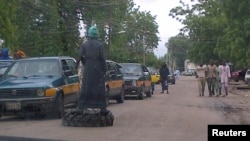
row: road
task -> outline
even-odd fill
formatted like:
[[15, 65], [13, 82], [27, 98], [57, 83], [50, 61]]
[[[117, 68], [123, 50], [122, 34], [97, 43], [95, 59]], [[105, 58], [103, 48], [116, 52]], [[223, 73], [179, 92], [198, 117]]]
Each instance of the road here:
[[207, 90], [205, 97], [198, 97], [197, 80], [193, 77], [185, 76], [181, 76], [179, 81], [178, 79], [175, 84], [169, 86], [169, 94], [160, 94], [160, 85], [156, 85], [156, 89], [152, 97], [142, 100], [128, 99], [122, 104], [118, 104], [114, 101], [110, 101], [111, 103], [108, 109], [111, 110], [115, 118], [113, 127], [75, 127], [63, 126], [60, 119], [46, 119], [42, 120], [36, 119], [31, 120], [25, 119], [25, 120], [14, 117], [5, 118], [0, 120], [0, 136], [30, 137], [44, 139], [53, 139], [65, 141], [146, 141], [162, 141], [166, 140], [173, 141], [203, 141], [207, 140], [207, 126], [210, 124], [248, 124], [250, 123], [249, 119], [244, 119], [244, 115], [249, 117], [249, 99], [248, 95], [242, 94], [240, 95], [231, 93], [226, 97], [208, 97]]

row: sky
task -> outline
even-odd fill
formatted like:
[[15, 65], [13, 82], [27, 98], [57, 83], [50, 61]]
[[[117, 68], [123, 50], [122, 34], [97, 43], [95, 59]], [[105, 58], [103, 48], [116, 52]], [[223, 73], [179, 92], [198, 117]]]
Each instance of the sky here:
[[[158, 44], [157, 50], [156, 48], [154, 51], [154, 52], [157, 57], [161, 57], [165, 55], [167, 52], [167, 48], [164, 46], [166, 42], [167, 42], [169, 38], [175, 36], [179, 33], [179, 28], [180, 30], [183, 26], [182, 24], [173, 18], [169, 16], [169, 13], [171, 9], [177, 6], [181, 6], [181, 3], [180, 5], [179, 0], [134, 0], [134, 3], [138, 6], [140, 6], [140, 10], [143, 11], [150, 11], [152, 16], [157, 16], [156, 19], [157, 24], [158, 22], [159, 29], [158, 27], [159, 33], [158, 37], [159, 36], [161, 41]], [[185, 0], [183, 1], [187, 1], [189, 0]]]

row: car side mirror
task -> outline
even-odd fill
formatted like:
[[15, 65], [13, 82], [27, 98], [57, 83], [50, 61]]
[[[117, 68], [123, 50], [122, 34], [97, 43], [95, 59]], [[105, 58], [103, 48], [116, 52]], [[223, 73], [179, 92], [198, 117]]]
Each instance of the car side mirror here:
[[144, 72], [144, 75], [149, 75], [149, 72]]
[[110, 70], [108, 74], [109, 74], [109, 77], [115, 77], [116, 75], [116, 71], [114, 70]]

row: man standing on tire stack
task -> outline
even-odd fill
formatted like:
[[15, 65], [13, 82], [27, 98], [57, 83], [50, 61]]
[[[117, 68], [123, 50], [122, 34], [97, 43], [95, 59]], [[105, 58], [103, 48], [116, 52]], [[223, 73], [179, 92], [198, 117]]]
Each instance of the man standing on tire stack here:
[[107, 70], [106, 66], [106, 62], [104, 54], [104, 47], [103, 45], [98, 39], [99, 34], [97, 28], [93, 25], [88, 31], [88, 40], [81, 45], [80, 48], [80, 53], [79, 57], [84, 66], [83, 76], [81, 89], [80, 92], [80, 96], [77, 107], [77, 110], [82, 110], [85, 108], [100, 108], [102, 113], [105, 113], [109, 111], [106, 109], [107, 105], [105, 91], [105, 75]]
[[104, 56], [104, 47], [102, 43], [98, 39], [99, 34], [97, 28], [93, 26], [89, 28], [87, 38], [88, 36], [88, 40], [81, 44], [80, 49], [80, 53], [76, 63], [76, 70], [80, 62], [81, 62], [84, 68], [82, 82], [80, 90], [80, 96], [77, 105], [76, 110], [68, 113], [63, 117], [63, 125], [70, 126], [75, 126], [80, 127], [78, 126], [89, 127], [104, 127], [113, 125], [114, 117], [111, 111], [107, 110], [107, 106], [108, 106], [106, 97], [105, 88], [105, 77], [107, 69], [106, 66], [106, 60]]

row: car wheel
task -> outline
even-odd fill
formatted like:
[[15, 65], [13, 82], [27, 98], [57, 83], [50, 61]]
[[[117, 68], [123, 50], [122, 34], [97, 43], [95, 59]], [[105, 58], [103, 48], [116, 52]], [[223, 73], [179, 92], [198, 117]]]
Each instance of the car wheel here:
[[172, 84], [175, 84], [175, 81], [173, 81]]
[[56, 100], [53, 112], [55, 113], [51, 113], [53, 117], [58, 118], [60, 118], [64, 116], [64, 98], [62, 93], [58, 94], [58, 96]]
[[120, 92], [116, 99], [117, 102], [120, 103], [124, 103], [125, 96], [124, 92], [124, 88], [122, 87]]
[[144, 99], [146, 94], [145, 93], [145, 88], [144, 85], [138, 93], [138, 99], [143, 100]]
[[151, 87], [149, 90], [149, 91], [146, 92], [146, 96], [148, 97], [152, 97], [152, 92], [153, 94], [152, 89]]
[[109, 103], [109, 92], [108, 87], [105, 91], [106, 99], [106, 104], [108, 107]]

